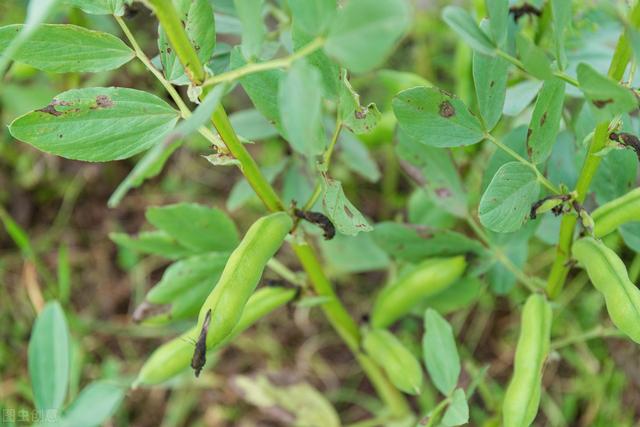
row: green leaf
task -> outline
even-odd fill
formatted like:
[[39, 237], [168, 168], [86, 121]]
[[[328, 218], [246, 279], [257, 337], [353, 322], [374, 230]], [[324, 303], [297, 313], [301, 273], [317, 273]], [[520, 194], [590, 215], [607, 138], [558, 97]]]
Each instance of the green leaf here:
[[203, 281], [210, 288], [215, 284], [225, 265], [228, 258], [228, 254], [214, 252], [201, 255], [197, 255], [186, 258], [173, 263], [164, 271], [162, 278], [147, 294], [147, 300], [156, 304], [161, 304], [170, 303], [180, 298], [181, 293], [188, 292], [191, 288], [203, 285]]
[[399, 93], [393, 100], [393, 109], [401, 129], [409, 136], [416, 141], [434, 147], [449, 147], [470, 145], [481, 141], [484, 137], [484, 131], [481, 123], [466, 106], [461, 100], [443, 91], [434, 88], [416, 87]]
[[338, 155], [340, 159], [345, 165], [349, 169], [371, 182], [376, 182], [380, 179], [381, 173], [377, 164], [366, 145], [357, 138], [348, 129], [343, 129], [340, 133], [338, 140], [338, 144], [340, 148]]
[[44, 22], [59, 3], [61, 0], [33, 0], [28, 3], [26, 16], [23, 29], [18, 36], [14, 38], [12, 42], [2, 50], [0, 50], [0, 76], [4, 76], [6, 69], [14, 54], [20, 50], [21, 46], [29, 40], [42, 22]]
[[336, 412], [324, 395], [319, 392], [306, 382], [291, 382], [290, 375], [286, 375], [287, 381], [278, 380], [277, 375], [260, 375], [250, 376], [240, 375], [233, 378], [232, 385], [245, 400], [255, 405], [270, 414], [278, 414], [285, 425], [305, 426], [340, 427], [340, 421]]
[[614, 150], [606, 154], [602, 160], [593, 180], [592, 188], [596, 196], [596, 200], [600, 205], [612, 200], [625, 194], [629, 191], [637, 186], [636, 181], [638, 166], [638, 161], [636, 155], [630, 150]]
[[195, 251], [205, 252], [210, 251], [231, 251], [238, 243], [239, 239], [237, 230], [232, 220], [224, 213], [217, 209], [190, 203], [181, 203], [165, 206], [147, 208], [146, 217], [151, 224], [167, 233], [182, 245]]
[[448, 6], [443, 9], [442, 16], [443, 20], [474, 50], [483, 54], [493, 56], [496, 49], [493, 43], [477, 24], [473, 18], [469, 15], [467, 11], [457, 6]]
[[562, 114], [564, 100], [565, 82], [555, 78], [545, 81], [537, 99], [528, 129], [527, 138], [527, 149], [531, 159], [534, 164], [539, 164], [545, 161], [551, 153], [558, 133]]
[[542, 86], [542, 82], [534, 80], [526, 80], [508, 88], [503, 113], [510, 116], [516, 116], [520, 115], [536, 96]]
[[[236, 182], [233, 187], [226, 202], [226, 208], [230, 211], [235, 211], [241, 207], [246, 203], [253, 198], [257, 198], [255, 192], [246, 179], [244, 177]], [[265, 166], [260, 168], [261, 172], [267, 181], [270, 184], [281, 174], [287, 164], [287, 160], [286, 158], [273, 165]], [[299, 175], [297, 179], [301, 179]]]
[[369, 223], [359, 211], [347, 198], [342, 188], [342, 184], [338, 181], [325, 176], [323, 182], [323, 196], [322, 203], [325, 214], [329, 217], [338, 232], [347, 235], [354, 236], [361, 232], [367, 232], [373, 230]]
[[248, 110], [237, 111], [231, 114], [229, 118], [233, 127], [241, 137], [252, 141], [268, 139], [277, 136], [278, 132], [274, 127], [260, 112], [255, 109], [246, 109]]
[[286, 75], [279, 87], [278, 100], [280, 108], [280, 118], [288, 140], [294, 150], [309, 158], [316, 156], [324, 151], [326, 143], [322, 126], [322, 94], [320, 73], [303, 59], [295, 62]]
[[105, 381], [96, 381], [91, 383], [85, 388], [81, 392], [62, 416], [61, 427], [96, 427], [102, 425], [107, 419], [111, 417], [118, 407], [124, 397], [124, 391], [122, 387]]
[[418, 308], [419, 311], [424, 312], [427, 308], [431, 308], [442, 314], [446, 314], [455, 312], [463, 308], [468, 307], [480, 297], [481, 293], [484, 289], [483, 283], [478, 278], [470, 276], [465, 276], [456, 281], [456, 282], [437, 294], [426, 298], [419, 303]]
[[242, 39], [241, 50], [244, 58], [251, 59], [259, 57], [264, 39], [266, 34], [266, 29], [262, 15], [263, 0], [234, 0], [235, 7], [237, 14], [242, 26]]
[[[282, 70], [270, 70], [248, 75], [241, 78], [240, 83], [247, 94], [258, 111], [260, 111], [270, 123], [274, 124], [277, 129], [281, 132], [280, 111], [278, 101], [278, 95], [280, 82], [285, 74]], [[247, 64], [238, 49], [234, 49], [231, 53], [230, 64], [230, 69], [235, 69]]]
[[367, 332], [364, 336], [362, 344], [364, 349], [371, 358], [375, 361], [384, 369], [392, 383], [399, 389], [409, 394], [419, 394], [422, 385], [423, 377], [421, 366], [413, 354], [390, 332], [384, 329], [375, 329]]
[[131, 88], [95, 88], [73, 89], [57, 95], [49, 105], [41, 109], [26, 114], [14, 120], [8, 128], [15, 138], [28, 143], [43, 151], [72, 159], [88, 161], [108, 161], [128, 158], [156, 144], [175, 124], [179, 114], [165, 102], [152, 94], [132, 89]]
[[[484, 169], [482, 185], [483, 192], [487, 188], [498, 169], [505, 164], [513, 161], [513, 157], [508, 153], [500, 149], [496, 149], [486, 165]], [[524, 158], [527, 156], [526, 149], [526, 143], [527, 127], [523, 125], [512, 128], [506, 135], [502, 137], [502, 143]]]
[[[497, 235], [492, 239], [492, 243], [518, 268], [523, 268], [527, 260], [528, 254], [529, 239], [532, 235], [526, 228], [515, 233]], [[501, 263], [497, 262], [487, 273], [488, 282], [495, 293], [501, 295], [507, 294], [516, 285], [516, 278], [512, 271], [508, 269]]]
[[172, 237], [164, 231], [156, 230], [157, 231], [141, 232], [135, 237], [129, 235], [125, 233], [110, 233], [109, 238], [115, 243], [122, 247], [147, 254], [152, 254], [161, 256], [170, 259], [178, 259], [190, 255], [193, 251], [181, 245]]
[[636, 97], [631, 91], [621, 86], [614, 80], [598, 73], [594, 68], [587, 64], [581, 62], [577, 69], [577, 76], [581, 90], [590, 102], [592, 113], [599, 122], [609, 120], [616, 115], [629, 112], [636, 108], [638, 104]]
[[555, 55], [558, 63], [561, 70], [565, 69], [567, 65], [567, 58], [565, 48], [565, 30], [571, 25], [572, 13], [572, 2], [563, 0], [551, 0], [552, 25], [553, 31], [553, 37], [555, 48]]
[[531, 206], [539, 197], [540, 187], [536, 175], [530, 167], [518, 162], [510, 162], [502, 166], [496, 173], [482, 197], [479, 207], [479, 215], [481, 223], [490, 230], [503, 233], [517, 231], [528, 219]]
[[[314, 66], [321, 74], [324, 92], [325, 97], [332, 99], [338, 96], [341, 77], [340, 67], [328, 57], [324, 50], [318, 49], [305, 57], [308, 63]], [[297, 51], [313, 41], [313, 37], [294, 26], [292, 33], [294, 51]]]
[[410, 8], [405, 0], [350, 0], [343, 8], [339, 10], [331, 26], [325, 45], [325, 51], [344, 66], [354, 72], [358, 73], [368, 71], [380, 65], [392, 51], [394, 46], [407, 31], [411, 22], [410, 15]]
[[[184, 5], [185, 11], [181, 18], [185, 23], [185, 29], [188, 38], [196, 49], [198, 57], [202, 63], [207, 63], [210, 59], [215, 49], [216, 41], [216, 34], [213, 10], [208, 0], [194, 0], [192, 3]], [[159, 55], [165, 77], [172, 83], [182, 85], [187, 85], [190, 81], [186, 73], [175, 52], [171, 46], [164, 29], [160, 26], [159, 29], [158, 46], [160, 53]]]
[[68, 387], [70, 367], [70, 348], [69, 333], [64, 313], [60, 305], [56, 300], [46, 304], [38, 316], [32, 330], [28, 350], [28, 363], [35, 406], [39, 411], [56, 410], [61, 408], [64, 402]]
[[289, 6], [291, 10], [293, 18], [293, 26], [310, 35], [317, 35], [325, 33], [334, 17], [336, 12], [336, 0], [289, 0]]
[[473, 75], [479, 111], [484, 120], [487, 130], [493, 129], [501, 117], [506, 96], [509, 63], [501, 57], [493, 57], [474, 52], [473, 55]]
[[496, 45], [502, 48], [505, 46], [507, 38], [507, 32], [509, 20], [509, 0], [485, 0], [487, 12], [489, 18], [491, 34]]
[[427, 309], [424, 317], [425, 333], [422, 340], [424, 361], [428, 372], [434, 385], [442, 394], [447, 396], [452, 393], [457, 384], [461, 369], [459, 356], [457, 350], [452, 329], [448, 322], [437, 312], [432, 309]]
[[541, 80], [545, 80], [549, 79], [553, 76], [551, 68], [551, 63], [545, 52], [526, 37], [519, 33], [516, 38], [516, 42], [517, 50], [524, 68], [531, 75]]
[[383, 222], [375, 225], [373, 236], [376, 243], [388, 254], [394, 258], [412, 263], [416, 263], [430, 257], [459, 255], [471, 252], [479, 254], [484, 253], [484, 248], [478, 241], [471, 239], [460, 233], [445, 229], [435, 229], [430, 227], [391, 222]]
[[[120, 39], [110, 34], [91, 30], [73, 25], [45, 24], [38, 27], [31, 36], [12, 56], [13, 60], [25, 63], [41, 70], [60, 73], [67, 72], [97, 72], [115, 69], [126, 63], [136, 56], [134, 52]], [[0, 51], [4, 51], [7, 47], [18, 35], [25, 25], [18, 24], [0, 27]]]
[[399, 157], [406, 162], [403, 167], [409, 176], [429, 195], [430, 199], [442, 209], [458, 217], [464, 217], [467, 213], [467, 196], [463, 188], [461, 179], [448, 151], [444, 149], [431, 147], [417, 142], [407, 136], [405, 132], [399, 131], [398, 136], [398, 143], [396, 150]]
[[336, 234], [334, 238], [330, 240], [321, 240], [320, 245], [323, 253], [323, 257], [331, 269], [335, 269], [338, 272], [347, 274], [378, 270], [382, 270], [388, 267], [390, 262], [389, 258], [386, 253], [375, 244], [370, 233], [360, 233], [355, 236], [347, 236], [340, 234]]
[[467, 424], [469, 420], [469, 409], [464, 390], [458, 387], [453, 393], [451, 397], [451, 401], [448, 406], [441, 421], [445, 426], [450, 427]]
[[125, 7], [125, 0], [63, 0], [63, 3], [77, 7], [89, 14], [106, 15], [113, 15], [120, 16], [124, 15]]

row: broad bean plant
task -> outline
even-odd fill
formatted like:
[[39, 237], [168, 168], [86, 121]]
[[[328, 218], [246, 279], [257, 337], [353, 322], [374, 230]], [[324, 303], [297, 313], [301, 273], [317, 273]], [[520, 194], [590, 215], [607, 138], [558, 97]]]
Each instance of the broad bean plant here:
[[[640, 273], [640, 190], [636, 188], [640, 150], [636, 69], [640, 55], [640, 2], [634, 1], [589, 2], [580, 0], [478, 0], [440, 7], [405, 0], [176, 0], [31, 0], [24, 23], [0, 27], [0, 75], [16, 76], [18, 64], [51, 73], [105, 73], [135, 62], [157, 83], [157, 94], [139, 89], [135, 79], [119, 87], [85, 85], [101, 79], [78, 79], [47, 104], [15, 118], [7, 127], [13, 138], [46, 153], [83, 162], [110, 162], [129, 158], [130, 173], [114, 190], [108, 204], [112, 209], [159, 174], [176, 150], [195, 150], [185, 142], [198, 137], [209, 145], [199, 160], [212, 170], [237, 168], [242, 176], [229, 193], [225, 209], [182, 200], [179, 190], [171, 196], [179, 202], [146, 208], [147, 225], [137, 236], [115, 231], [109, 237], [119, 248], [166, 260], [169, 265], [132, 314], [132, 320], [148, 325], [173, 325], [182, 333], [162, 343], [143, 360], [128, 360], [131, 388], [187, 387], [213, 371], [222, 349], [277, 308], [319, 310], [352, 355], [353, 372], [363, 372], [379, 402], [365, 420], [344, 420], [326, 396], [313, 389], [298, 394], [265, 376], [245, 377], [236, 385], [255, 406], [286, 410], [290, 425], [327, 427], [357, 421], [359, 426], [575, 425], [577, 409], [549, 390], [555, 379], [545, 377], [545, 367], [564, 357], [561, 349], [613, 336], [640, 343], [640, 292], [635, 284]], [[463, 321], [473, 310], [490, 313], [497, 301], [506, 301], [518, 322], [504, 338], [499, 359], [511, 374], [494, 376], [493, 365], [480, 366], [464, 337], [476, 326]], [[42, 409], [62, 410], [65, 378], [45, 382], [33, 371], [36, 405]], [[346, 304], [334, 283], [349, 275], [373, 288], [370, 297]], [[584, 323], [570, 314], [591, 281], [600, 301]], [[453, 64], [444, 76], [415, 72], [407, 61], [436, 61], [444, 55]], [[158, 31], [152, 34], [131, 24], [133, 11], [151, 13]], [[437, 36], [413, 45], [404, 38], [426, 25], [441, 26]], [[382, 194], [385, 206], [371, 211], [356, 194], [371, 189]], [[54, 302], [39, 319], [34, 334], [40, 335], [44, 322], [63, 318]], [[282, 149], [276, 162], [266, 162], [261, 145], [268, 139]], [[59, 19], [68, 9], [90, 17], [81, 27]], [[226, 108], [246, 96], [252, 108], [227, 115]], [[241, 232], [228, 212], [240, 212], [253, 223]], [[265, 269], [279, 278], [262, 285]], [[429, 43], [439, 47], [439, 55], [429, 58]], [[123, 396], [115, 392], [108, 414]], [[353, 188], [353, 175], [367, 183]], [[395, 69], [382, 67], [391, 56]]]

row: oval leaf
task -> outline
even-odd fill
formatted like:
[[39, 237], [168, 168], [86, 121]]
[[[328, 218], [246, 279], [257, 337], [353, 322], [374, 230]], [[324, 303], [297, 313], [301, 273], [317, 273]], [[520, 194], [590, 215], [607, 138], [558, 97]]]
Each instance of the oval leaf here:
[[481, 141], [484, 137], [484, 132], [481, 123], [466, 106], [462, 101], [447, 93], [436, 88], [416, 87], [399, 93], [393, 100], [393, 109], [401, 129], [418, 142], [435, 147], [449, 147], [470, 145]]
[[473, 75], [478, 103], [478, 107], [488, 130], [493, 129], [501, 117], [506, 97], [506, 93], [509, 63], [501, 57], [493, 57], [474, 52], [473, 57]]
[[536, 175], [531, 168], [518, 162], [509, 162], [502, 166], [496, 173], [482, 197], [479, 207], [479, 215], [481, 223], [490, 230], [505, 233], [518, 230], [528, 219], [531, 206], [538, 197], [540, 189]]
[[448, 323], [439, 313], [432, 309], [427, 309], [424, 320], [425, 328], [425, 333], [423, 339], [423, 353], [425, 364], [435, 387], [443, 394], [447, 396], [453, 391], [458, 381], [461, 369], [459, 358], [452, 329]]
[[565, 83], [558, 79], [550, 79], [545, 82], [538, 96], [532, 116], [527, 136], [527, 144], [530, 157], [533, 163], [538, 164], [546, 160], [550, 155], [558, 133], [561, 118], [564, 99]]
[[36, 320], [32, 331], [28, 349], [28, 360], [29, 370], [36, 408], [41, 411], [60, 409], [65, 399], [69, 380], [70, 362], [69, 345], [69, 333], [63, 310], [57, 301], [47, 303]]
[[[25, 63], [42, 70], [59, 73], [68, 72], [95, 72], [115, 69], [126, 63], [136, 56], [134, 52], [120, 39], [108, 33], [89, 30], [85, 28], [73, 25], [44, 24], [38, 27], [27, 41], [12, 55], [12, 59]], [[18, 35], [24, 25], [16, 24], [0, 28], [0, 51], [4, 50]]]
[[347, 68], [354, 72], [365, 72], [381, 64], [388, 54], [390, 54], [394, 46], [407, 30], [411, 21], [409, 6], [405, 0], [351, 0], [338, 12], [329, 33], [325, 46], [325, 51]]
[[367, 232], [373, 229], [368, 222], [355, 206], [348, 200], [342, 188], [342, 184], [338, 181], [326, 177], [324, 181], [324, 193], [322, 203], [325, 212], [340, 233], [353, 236], [361, 232]]
[[494, 55], [496, 49], [492, 42], [484, 32], [480, 28], [471, 16], [463, 9], [457, 6], [448, 6], [443, 9], [442, 16], [443, 20], [466, 42], [467, 42], [472, 49], [477, 51], [486, 55]]
[[28, 143], [43, 151], [72, 159], [88, 161], [108, 161], [128, 158], [154, 145], [174, 126], [179, 114], [165, 102], [156, 96], [139, 90], [112, 87], [110, 88], [90, 88], [70, 90], [57, 95], [49, 105], [43, 108], [26, 114], [14, 120], [8, 129], [15, 138]]

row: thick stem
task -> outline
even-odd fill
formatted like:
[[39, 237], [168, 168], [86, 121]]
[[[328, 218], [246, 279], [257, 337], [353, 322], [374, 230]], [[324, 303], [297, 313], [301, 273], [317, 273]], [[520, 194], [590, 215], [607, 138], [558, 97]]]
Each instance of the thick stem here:
[[[573, 215], [565, 215], [562, 219], [558, 245], [556, 251], [557, 255], [548, 278], [546, 292], [551, 299], [555, 299], [561, 291], [564, 284], [570, 268], [570, 256], [575, 227], [577, 222], [577, 217]], [[608, 141], [609, 129], [609, 122], [604, 122], [597, 125], [586, 157], [576, 185], [577, 201], [581, 204], [585, 199], [594, 176], [602, 159], [597, 153], [604, 148]], [[619, 39], [608, 72], [608, 76], [617, 81], [621, 80], [631, 56], [631, 51], [627, 34], [623, 33]], [[640, 24], [640, 3], [637, 3], [631, 13], [631, 25], [636, 29]]]
[[[403, 396], [389, 381], [379, 366], [359, 351], [360, 336], [358, 327], [334, 292], [331, 284], [325, 275], [314, 251], [308, 244], [292, 244], [294, 250], [305, 270], [311, 283], [318, 294], [332, 297], [330, 301], [322, 306], [324, 311], [332, 325], [347, 345], [356, 355], [358, 361], [379, 395], [394, 414], [399, 416], [409, 413], [409, 408]], [[262, 174], [254, 160], [240, 141], [228, 118], [224, 109], [221, 105], [213, 114], [212, 121], [228, 149], [240, 163], [240, 167], [247, 180], [269, 210], [274, 211], [285, 210], [278, 195]], [[195, 83], [204, 81], [205, 76], [204, 71], [189, 41], [170, 0], [150, 0], [161, 23], [179, 59]], [[206, 95], [206, 88], [202, 96]]]

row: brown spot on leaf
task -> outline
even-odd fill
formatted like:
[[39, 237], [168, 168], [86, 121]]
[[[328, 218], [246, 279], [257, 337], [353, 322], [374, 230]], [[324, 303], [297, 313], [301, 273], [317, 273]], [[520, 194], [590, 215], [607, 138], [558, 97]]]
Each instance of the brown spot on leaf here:
[[353, 214], [347, 206], [345, 204], [344, 209], [344, 211], [346, 215], [350, 218], [353, 218]]
[[150, 317], [151, 317], [169, 312], [171, 309], [171, 304], [167, 304], [161, 305], [151, 303], [147, 301], [143, 301], [134, 311], [132, 316], [132, 320], [136, 323], [138, 323]]
[[55, 106], [67, 106], [71, 105], [71, 103], [64, 101], [60, 101], [56, 99], [53, 99], [51, 103], [45, 107], [41, 109], [40, 109], [34, 111], [41, 112], [55, 116], [59, 116], [63, 114], [63, 112], [57, 110]]
[[449, 101], [445, 100], [440, 104], [439, 109], [439, 113], [442, 117], [447, 118], [449, 118], [455, 115], [455, 109], [451, 103]]
[[434, 190], [435, 193], [437, 197], [442, 198], [446, 198], [451, 197], [452, 193], [451, 192], [448, 188], [444, 187], [442, 187]]
[[613, 99], [611, 98], [603, 100], [594, 100], [593, 103], [598, 109], [600, 109], [604, 108], [607, 104], [613, 103]]
[[529, 140], [532, 133], [532, 129], [530, 128], [529, 127], [527, 131], [527, 135], [526, 139], [527, 141]]
[[540, 125], [541, 127], [544, 126], [545, 123], [547, 118], [547, 112], [544, 112], [540, 120]]
[[104, 95], [100, 95], [96, 96], [96, 108], [109, 108], [114, 106], [113, 101], [108, 96]]
[[364, 119], [366, 116], [366, 109], [362, 108], [363, 109], [356, 109], [354, 113], [356, 119]]

